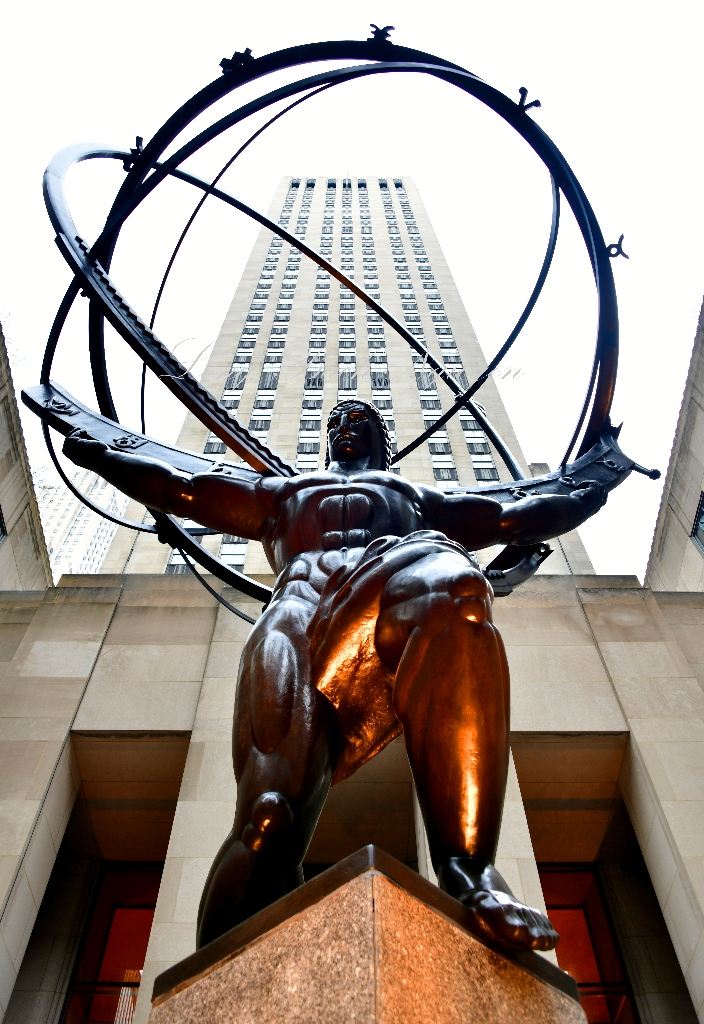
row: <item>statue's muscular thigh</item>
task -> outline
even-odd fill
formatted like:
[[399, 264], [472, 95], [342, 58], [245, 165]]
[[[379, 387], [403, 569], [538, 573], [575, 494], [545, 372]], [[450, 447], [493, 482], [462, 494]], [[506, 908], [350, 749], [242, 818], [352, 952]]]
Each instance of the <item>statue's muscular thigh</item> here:
[[501, 640], [491, 621], [491, 591], [481, 574], [460, 553], [447, 552], [430, 554], [395, 574], [384, 589], [376, 633], [377, 653], [396, 674], [393, 695], [394, 710], [402, 724], [409, 758], [424, 813], [433, 861], [439, 864], [448, 856], [478, 856], [492, 861], [496, 850], [508, 761], [508, 670]]
[[[242, 656], [233, 732], [233, 758], [239, 795], [237, 816], [243, 828], [247, 821], [251, 804], [262, 792], [273, 790], [282, 794], [294, 806], [302, 807], [316, 795], [322, 779], [329, 770], [331, 717], [328, 703], [311, 683], [309, 643], [306, 631], [317, 604], [300, 593], [300, 586], [293, 585], [264, 612], [251, 633]], [[235, 821], [235, 834], [240, 823]]]
[[480, 571], [458, 553], [444, 552], [430, 554], [398, 572], [389, 580], [383, 591], [376, 633], [376, 647], [380, 657], [389, 668], [395, 671], [413, 630], [421, 629], [430, 637], [440, 632], [448, 625], [449, 617], [455, 615], [472, 622], [491, 622], [491, 600], [487, 583]]

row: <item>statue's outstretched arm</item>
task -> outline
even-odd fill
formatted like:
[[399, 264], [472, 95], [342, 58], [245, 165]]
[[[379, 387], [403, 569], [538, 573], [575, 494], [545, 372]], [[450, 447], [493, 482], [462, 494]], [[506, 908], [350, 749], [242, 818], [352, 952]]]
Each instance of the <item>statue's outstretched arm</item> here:
[[576, 529], [604, 505], [607, 498], [606, 489], [598, 482], [590, 480], [578, 485], [569, 495], [548, 494], [529, 496], [514, 503], [502, 505], [500, 524], [500, 542], [521, 545], [543, 542]]
[[260, 540], [268, 516], [269, 490], [260, 486], [264, 478], [256, 476], [251, 480], [217, 471], [192, 474], [181, 472], [159, 460], [121, 451], [114, 451], [102, 442], [94, 440], [84, 431], [76, 431], [67, 437], [63, 447], [64, 454], [76, 464], [95, 472], [116, 486], [119, 490], [150, 508], [180, 517], [188, 517], [219, 532], [234, 534]]
[[473, 494], [449, 494], [428, 502], [428, 522], [472, 551], [496, 544], [527, 545], [546, 541], [575, 529], [602, 507], [606, 500], [606, 489], [594, 481], [584, 481], [568, 495], [531, 495], [511, 503], [504, 504], [485, 496]]

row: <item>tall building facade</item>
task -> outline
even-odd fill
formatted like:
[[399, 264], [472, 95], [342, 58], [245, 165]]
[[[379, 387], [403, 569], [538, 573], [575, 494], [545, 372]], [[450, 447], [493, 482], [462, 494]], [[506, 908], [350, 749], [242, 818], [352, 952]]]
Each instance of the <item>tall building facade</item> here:
[[[339, 400], [356, 397], [374, 403], [386, 420], [395, 452], [403, 448], [447, 410], [453, 398], [423, 361], [366, 303], [302, 255], [300, 249], [262, 229], [257, 240], [203, 376], [203, 383], [258, 437], [306, 473], [325, 467], [327, 415]], [[486, 368], [486, 361], [416, 187], [410, 178], [286, 178], [281, 181], [268, 216], [330, 261], [385, 307], [440, 360], [464, 388]], [[415, 482], [447, 489], [511, 479], [478, 422], [464, 409], [394, 469]], [[180, 573], [188, 570], [178, 552], [167, 552], [152, 537], [135, 537], [119, 531], [102, 571]], [[228, 535], [203, 541], [228, 564], [254, 574], [271, 573], [260, 544]], [[528, 468], [493, 378], [488, 380], [476, 397], [528, 476]], [[553, 574], [594, 572], [577, 533], [561, 539], [542, 570]], [[178, 446], [233, 459], [222, 442], [189, 414], [179, 439]], [[135, 502], [131, 513], [144, 515]]]
[[[36, 480], [37, 499], [54, 580], [58, 581], [63, 574], [94, 573], [99, 572], [117, 527], [82, 504], [64, 484]], [[72, 476], [72, 484], [94, 503], [113, 515], [121, 515], [128, 500], [110, 484], [92, 472], [78, 469]]]
[[0, 591], [42, 591], [52, 584], [52, 576], [20, 420], [4, 336], [0, 327]]
[[646, 575], [646, 585], [655, 590], [680, 591], [704, 591], [704, 309], [703, 305], [701, 313], [674, 440]]

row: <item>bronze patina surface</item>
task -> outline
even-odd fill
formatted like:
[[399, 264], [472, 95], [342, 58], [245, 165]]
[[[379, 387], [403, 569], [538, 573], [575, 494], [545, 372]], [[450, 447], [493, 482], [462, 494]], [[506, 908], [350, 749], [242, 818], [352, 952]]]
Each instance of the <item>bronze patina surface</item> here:
[[417, 486], [389, 471], [390, 445], [383, 419], [372, 405], [352, 399], [335, 407], [328, 422], [328, 464], [325, 471], [291, 477], [249, 474], [246, 478], [225, 464], [191, 474], [131, 451], [115, 451], [78, 430], [66, 439], [64, 451], [75, 463], [95, 471], [149, 508], [196, 520], [212, 529], [261, 541], [278, 578], [271, 601], [252, 630], [241, 660], [233, 727], [233, 758], [238, 787], [235, 823], [213, 863], [203, 894], [198, 922], [200, 948], [301, 884], [301, 864], [331, 783], [345, 777], [403, 732], [440, 886], [473, 913], [477, 927], [491, 942], [513, 949], [551, 949], [558, 939], [546, 916], [519, 903], [493, 865], [501, 821], [509, 754], [509, 674], [501, 637], [492, 622], [493, 589], [470, 552], [496, 544], [536, 544], [576, 528], [603, 505], [606, 491], [598, 482], [586, 481], [567, 494], [532, 494], [506, 504], [469, 491], [446, 494], [432, 487]]

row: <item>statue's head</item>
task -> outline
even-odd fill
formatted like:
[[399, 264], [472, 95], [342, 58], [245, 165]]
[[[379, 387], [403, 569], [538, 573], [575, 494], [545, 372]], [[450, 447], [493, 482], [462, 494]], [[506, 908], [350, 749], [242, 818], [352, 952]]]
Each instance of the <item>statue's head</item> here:
[[390, 436], [385, 421], [375, 406], [360, 399], [346, 399], [335, 406], [329, 416], [327, 426], [328, 441], [326, 459], [326, 467], [333, 461], [349, 462], [364, 457], [370, 457], [371, 469], [389, 471], [392, 456]]

